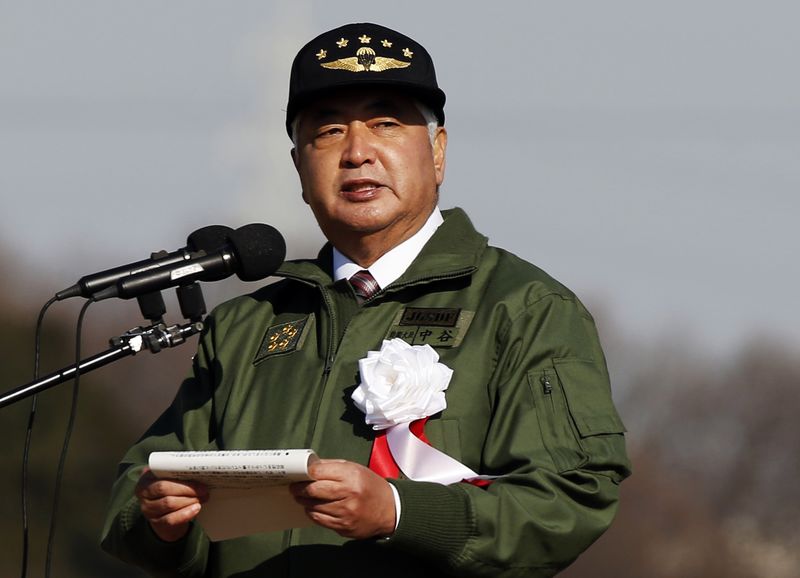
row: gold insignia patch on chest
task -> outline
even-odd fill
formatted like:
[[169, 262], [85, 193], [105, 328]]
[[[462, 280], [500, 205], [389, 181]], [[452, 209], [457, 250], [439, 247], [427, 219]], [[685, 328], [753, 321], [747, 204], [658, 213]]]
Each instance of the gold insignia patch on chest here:
[[309, 318], [305, 318], [271, 326], [267, 330], [253, 362], [255, 364], [270, 356], [278, 354], [292, 352], [301, 347], [304, 340]]
[[400, 338], [412, 345], [423, 345], [427, 344], [433, 347], [446, 348], [456, 347], [460, 345], [474, 316], [475, 311], [467, 311], [455, 308], [419, 308], [410, 307], [402, 309], [395, 318], [389, 331], [384, 339]]

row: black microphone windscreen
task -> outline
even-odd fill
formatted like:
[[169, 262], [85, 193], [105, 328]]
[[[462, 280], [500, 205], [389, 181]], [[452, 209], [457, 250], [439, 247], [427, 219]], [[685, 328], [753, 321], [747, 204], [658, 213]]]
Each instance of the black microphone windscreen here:
[[210, 225], [201, 228], [191, 233], [187, 239], [187, 248], [191, 251], [196, 252], [201, 250], [210, 253], [222, 248], [228, 242], [228, 236], [234, 231], [231, 227], [220, 225]]
[[[221, 249], [228, 243], [228, 236], [235, 231], [230, 227], [222, 225], [209, 225], [192, 232], [187, 239], [187, 248], [192, 252], [204, 251], [207, 255]], [[218, 281], [224, 279], [231, 274], [228, 272], [222, 271], [223, 272], [205, 274], [199, 278], [203, 281]]]
[[254, 223], [239, 228], [229, 235], [229, 241], [235, 252], [239, 265], [237, 276], [244, 281], [256, 281], [267, 277], [276, 271], [284, 261], [286, 252], [285, 242], [281, 234], [274, 228], [266, 224]]

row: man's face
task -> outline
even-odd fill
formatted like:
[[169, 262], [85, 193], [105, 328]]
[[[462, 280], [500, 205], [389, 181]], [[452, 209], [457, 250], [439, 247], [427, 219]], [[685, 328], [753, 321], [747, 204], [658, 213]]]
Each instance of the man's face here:
[[381, 89], [363, 88], [336, 92], [306, 107], [301, 114], [293, 157], [303, 189], [303, 198], [310, 206], [325, 236], [336, 245], [346, 245], [357, 240], [378, 239], [390, 248], [408, 238], [422, 226], [437, 202], [437, 188], [443, 181], [446, 140], [446, 132], [440, 127], [432, 146], [425, 120], [409, 97]]

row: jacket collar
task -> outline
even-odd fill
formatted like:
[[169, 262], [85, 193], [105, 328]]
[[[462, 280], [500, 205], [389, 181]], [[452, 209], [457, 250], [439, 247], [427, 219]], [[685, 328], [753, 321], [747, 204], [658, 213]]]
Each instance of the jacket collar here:
[[[387, 289], [415, 284], [441, 278], [454, 277], [469, 274], [476, 268], [483, 252], [487, 245], [487, 238], [477, 232], [465, 212], [460, 207], [442, 211], [444, 221], [406, 271], [393, 283]], [[286, 261], [275, 274], [275, 276], [296, 279], [322, 286], [332, 284], [332, 246], [326, 242], [315, 260], [307, 259]]]

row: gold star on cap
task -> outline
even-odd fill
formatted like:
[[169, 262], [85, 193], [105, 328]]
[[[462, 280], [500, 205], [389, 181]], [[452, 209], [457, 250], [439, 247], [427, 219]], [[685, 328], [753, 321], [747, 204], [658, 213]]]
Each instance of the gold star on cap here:
[[369, 44], [371, 40], [371, 37], [370, 37], [365, 34], [358, 38], [358, 40], [363, 44]]
[[339, 39], [336, 43], [339, 48], [343, 48], [347, 46], [349, 41], [350, 40], [348, 40], [344, 38]]
[[410, 58], [413, 56], [413, 52], [409, 49], [408, 48], [404, 48], [402, 52], [405, 57]]
[[327, 51], [323, 49], [319, 49], [321, 50], [316, 54], [316, 57], [320, 60], [324, 59], [327, 55]]
[[386, 39], [385, 39], [381, 41], [382, 46], [387, 48], [391, 48], [392, 46], [392, 42], [391, 42]]

